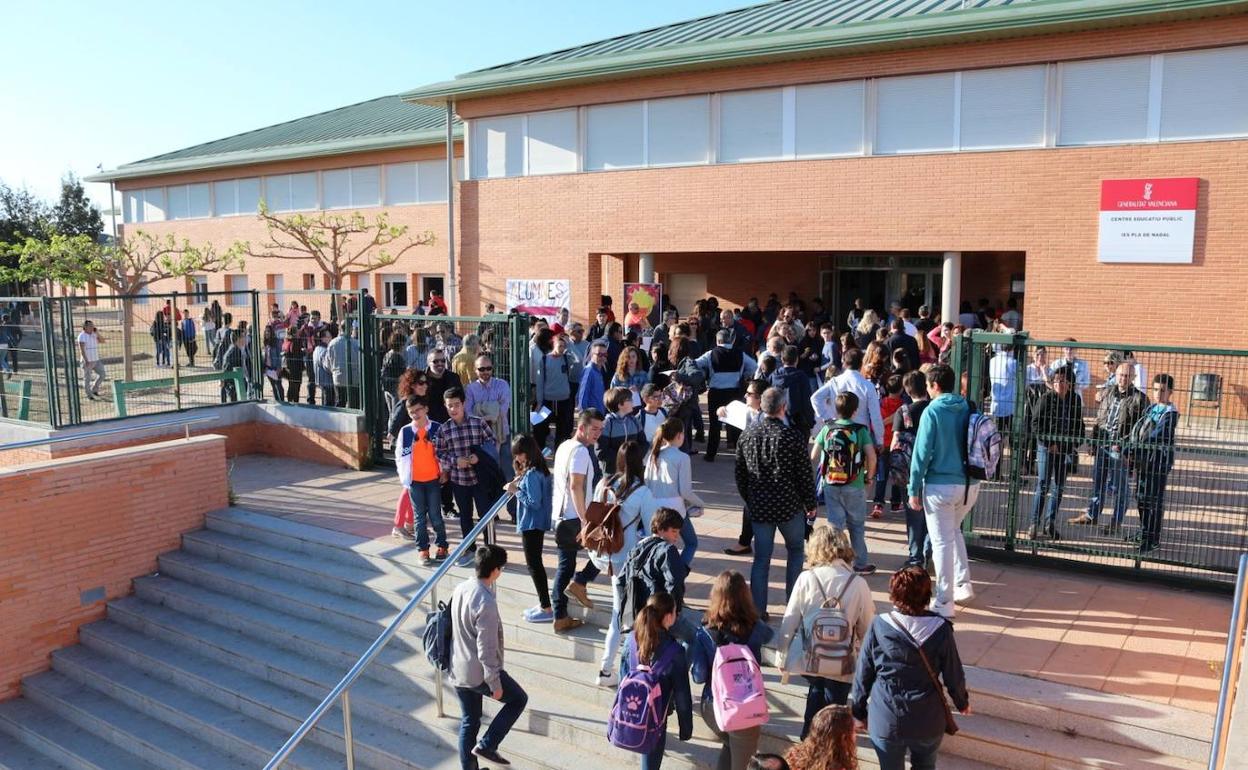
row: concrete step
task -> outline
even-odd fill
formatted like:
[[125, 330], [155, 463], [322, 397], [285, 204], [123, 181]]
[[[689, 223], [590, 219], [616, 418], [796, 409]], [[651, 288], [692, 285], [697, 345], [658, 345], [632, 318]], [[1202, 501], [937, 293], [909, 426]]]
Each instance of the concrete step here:
[[48, 671], [23, 680], [23, 693], [25, 698], [41, 706], [81, 729], [94, 734], [158, 767], [174, 770], [223, 770], [248, 768], [248, 764], [240, 759], [220, 751], [205, 741], [175, 728], [120, 702], [97, 690], [56, 671]]
[[50, 758], [23, 744], [14, 739], [0, 742], [0, 770], [65, 770], [65, 766], [57, 763]]
[[[34, 749], [38, 756], [47, 757], [54, 767], [63, 767], [69, 770], [157, 770], [157, 766], [80, 727], [25, 697], [0, 703], [0, 733], [6, 734], [10, 740], [3, 741], [5, 746], [22, 746]], [[16, 765], [23, 770], [26, 766]]]

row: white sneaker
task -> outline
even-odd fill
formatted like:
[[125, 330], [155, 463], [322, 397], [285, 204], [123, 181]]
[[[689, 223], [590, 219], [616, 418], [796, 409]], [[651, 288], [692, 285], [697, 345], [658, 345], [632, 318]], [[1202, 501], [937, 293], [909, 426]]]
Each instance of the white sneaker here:
[[974, 601], [976, 595], [972, 585], [968, 583], [956, 585], [954, 592], [954, 603], [965, 605]]
[[397, 539], [410, 542], [415, 540], [414, 534], [403, 528], [396, 527], [392, 529], [392, 536]]
[[614, 671], [608, 672], [600, 671], [596, 678], [596, 684], [601, 687], [608, 688], [614, 688], [618, 686], [619, 682], [618, 673]]
[[933, 599], [929, 607], [929, 611], [951, 620], [956, 616], [956, 606], [954, 603], [942, 604]]

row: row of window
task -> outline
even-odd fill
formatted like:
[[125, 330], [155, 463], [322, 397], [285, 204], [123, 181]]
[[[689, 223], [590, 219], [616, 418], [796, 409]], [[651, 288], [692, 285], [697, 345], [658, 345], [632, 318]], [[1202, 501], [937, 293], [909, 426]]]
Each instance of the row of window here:
[[274, 212], [373, 207], [384, 205], [404, 205], [446, 202], [446, 167], [443, 160], [424, 161], [225, 180], [215, 182], [156, 187], [127, 191], [123, 217], [127, 223], [248, 215], [255, 214], [262, 198]]
[[[408, 273], [379, 274], [382, 283], [381, 308], [408, 308], [412, 297], [409, 293], [410, 282]], [[228, 305], [247, 305], [250, 301], [250, 292], [249, 276], [245, 274], [225, 274], [223, 290], [228, 293], [222, 301]], [[189, 304], [201, 305], [210, 303], [209, 279], [207, 275], [193, 275], [188, 277]], [[428, 297], [431, 289], [443, 294], [445, 287], [445, 278], [437, 273], [416, 276], [416, 299]], [[263, 293], [281, 296], [285, 289], [283, 275], [268, 275], [265, 282], [270, 288]], [[306, 272], [302, 277], [302, 290], [312, 290], [316, 288], [316, 274]], [[142, 297], [135, 301], [139, 304], [147, 304], [150, 291], [145, 287], [141, 292]], [[298, 295], [289, 295], [286, 301]]]
[[1056, 146], [1071, 146], [1248, 136], [1248, 46], [1186, 52], [862, 80], [648, 100], [472, 120], [469, 135], [470, 177], [476, 179], [661, 166], [827, 157]]

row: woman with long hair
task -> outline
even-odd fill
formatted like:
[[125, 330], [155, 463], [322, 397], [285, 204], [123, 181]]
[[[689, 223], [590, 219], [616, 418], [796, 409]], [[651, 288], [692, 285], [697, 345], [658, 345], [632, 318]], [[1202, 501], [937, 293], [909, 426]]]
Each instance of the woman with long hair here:
[[704, 721], [720, 740], [721, 747], [717, 763], [717, 770], [745, 770], [751, 757], [757, 749], [761, 735], [761, 726], [728, 732], [721, 730], [716, 722], [710, 677], [718, 648], [728, 644], [746, 645], [761, 667], [761, 649], [775, 634], [761, 619], [752, 599], [749, 585], [741, 573], [727, 570], [717, 576], [712, 586], [704, 626], [698, 630], [691, 648], [691, 674], [694, 682], [705, 685], [701, 696], [700, 711]]
[[639, 394], [642, 387], [650, 382], [649, 372], [642, 366], [638, 349], [630, 346], [624, 348], [619, 357], [615, 373], [611, 381], [611, 387], [618, 387], [627, 388], [635, 394]]
[[[670, 595], [662, 592], [652, 594], [636, 617], [632, 632], [627, 639], [621, 666], [621, 678], [625, 678], [640, 666], [647, 666], [660, 680], [663, 714], [676, 713], [678, 720], [678, 739], [687, 742], [692, 736], [692, 699], [687, 672], [687, 658], [683, 647], [669, 633], [678, 618], [676, 604]], [[651, 754], [641, 756], [641, 770], [660, 770], [665, 750], [667, 737], [666, 730]]]
[[[667, 358], [673, 373], [663, 390], [663, 407], [672, 418], [680, 419], [685, 427], [692, 430], [695, 422], [701, 414], [697, 391], [690, 384], [678, 382], [675, 373], [686, 359], [692, 358], [692, 347], [690, 341], [682, 336], [673, 339], [668, 349]], [[680, 446], [681, 450], [691, 455], [698, 453], [692, 447], [692, 435], [684, 434], [684, 440]]]
[[875, 340], [877, 330], [880, 328], [880, 320], [878, 314], [872, 309], [867, 309], [858, 324], [852, 331], [854, 335], [855, 341], [860, 349], [866, 348], [868, 344]]
[[798, 745], [794, 746], [787, 752], [785, 759], [792, 770], [857, 770], [856, 740], [854, 720], [849, 708], [844, 705], [829, 705], [820, 710], [811, 721], [809, 732]]
[[670, 507], [685, 517], [680, 534], [684, 545], [680, 556], [686, 565], [690, 567], [697, 549], [698, 539], [691, 519], [701, 515], [706, 505], [693, 489], [690, 458], [680, 449], [686, 437], [684, 423], [678, 418], [672, 417], [665, 421], [655, 434], [645, 468], [645, 482], [660, 507]]
[[[835, 598], [852, 629], [854, 652], [858, 650], [875, 614], [870, 589], [866, 580], [856, 576], [852, 566], [856, 558], [848, 533], [832, 527], [819, 526], [815, 528], [806, 545], [806, 567], [796, 581], [780, 626], [778, 649], [785, 653], [785, 670], [796, 670], [802, 665], [799, 656], [805, 650], [797, 636], [808, 613]], [[830, 704], [846, 704], [853, 678], [852, 671], [846, 674], [826, 677], [805, 675], [808, 686], [807, 698], [801, 737], [805, 738], [810, 730], [813, 717]]]
[[620, 628], [620, 609], [623, 604], [625, 587], [623, 580], [624, 567], [631, 550], [650, 532], [652, 519], [659, 506], [652, 493], [645, 483], [646, 445], [641, 441], [630, 439], [620, 446], [616, 459], [617, 473], [600, 481], [594, 493], [594, 500], [621, 506], [619, 516], [624, 536], [623, 546], [617, 553], [609, 555], [590, 552], [590, 558], [600, 570], [612, 572], [613, 577], [611, 581], [613, 605], [596, 685], [613, 688], [619, 682], [615, 664], [619, 658]]
[[866, 348], [861, 369], [861, 375], [876, 385], [878, 391], [882, 391], [884, 382], [892, 371], [888, 349], [880, 343], [872, 342]]
[[397, 399], [397, 386], [407, 367], [404, 352], [407, 341], [406, 336], [400, 332], [393, 332], [388, 340], [388, 349], [381, 363], [380, 377], [383, 390], [386, 394]]
[[274, 326], [270, 324], [265, 326], [262, 341], [263, 371], [273, 391], [275, 401], [281, 403], [285, 401], [284, 391], [280, 380], [281, 366], [281, 352], [282, 342], [278, 339]]
[[544, 457], [534, 438], [527, 434], [520, 434], [513, 439], [511, 446], [512, 459], [515, 476], [506, 486], [507, 491], [515, 494], [517, 503], [516, 527], [521, 536], [525, 561], [538, 598], [538, 604], [522, 612], [524, 620], [534, 623], [553, 623], [554, 613], [549, 591], [547, 574], [542, 558], [545, 533], [551, 528], [553, 500], [553, 479]]
[[969, 698], [951, 621], [928, 610], [932, 594], [932, 581], [924, 568], [910, 565], [893, 574], [889, 588], [893, 611], [875, 616], [860, 651], [850, 704], [855, 721], [866, 727], [878, 757], [881, 770], [902, 770], [907, 752], [911, 757], [911, 767], [936, 767], [936, 755], [946, 730], [947, 718], [944, 690], [948, 693], [955, 707], [963, 714], [970, 714]]

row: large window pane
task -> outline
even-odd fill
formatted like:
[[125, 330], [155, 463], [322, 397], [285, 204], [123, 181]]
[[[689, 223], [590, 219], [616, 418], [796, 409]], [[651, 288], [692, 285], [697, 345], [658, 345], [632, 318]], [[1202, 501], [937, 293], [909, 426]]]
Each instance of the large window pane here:
[[1046, 67], [1041, 65], [970, 71], [962, 73], [960, 129], [962, 148], [971, 149], [978, 148], [1043, 146], [1044, 132], [1046, 89]]
[[374, 207], [380, 205], [380, 167], [376, 166], [358, 167], [350, 169], [351, 181], [351, 201], [353, 206], [360, 207]]
[[291, 203], [293, 210], [311, 210], [317, 208], [317, 184], [315, 171], [310, 173], [296, 174], [291, 175]]
[[474, 121], [472, 134], [473, 178], [497, 178], [522, 175], [523, 171], [523, 120], [520, 115]]
[[141, 223], [143, 220], [143, 204], [142, 191], [129, 191], [125, 193], [124, 220], [127, 223]]
[[530, 175], [557, 173], [569, 173], [577, 171], [577, 110], [555, 111], [529, 114], [527, 119], [528, 171]]
[[1094, 61], [1064, 63], [1060, 65], [1061, 91], [1059, 145], [1071, 145], [1140, 141], [1147, 138], [1147, 125], [1150, 73], [1150, 59], [1147, 55]]
[[954, 116], [956, 106], [954, 100], [954, 75], [950, 73], [887, 78], [877, 82], [877, 124], [875, 152], [881, 154], [934, 151], [954, 149]]
[[781, 89], [723, 94], [720, 98], [720, 139], [719, 160], [729, 162], [774, 159], [781, 157], [783, 150], [782, 126], [783, 118], [783, 98]]
[[178, 185], [166, 188], [166, 192], [168, 204], [167, 211], [168, 219], [173, 220], [184, 219], [189, 216], [189, 208], [188, 189], [186, 185]]
[[155, 222], [165, 220], [166, 205], [162, 188], [148, 188], [143, 191], [144, 205], [144, 222]]
[[350, 173], [349, 169], [334, 169], [322, 173], [322, 179], [324, 199], [324, 208], [329, 209], [351, 207]]
[[268, 208], [275, 212], [291, 211], [290, 176], [288, 175], [265, 177], [265, 197]]
[[652, 166], [688, 164], [700, 164], [709, 162], [709, 96], [693, 96], [667, 99], [652, 100], [648, 102], [648, 164]]
[[386, 180], [386, 205], [414, 204], [418, 201], [417, 190], [417, 163], [403, 163], [401, 164], [393, 164], [385, 166]]
[[1248, 46], [1212, 50], [1164, 54], [1162, 89], [1160, 138], [1165, 139], [1240, 136], [1248, 134]]
[[420, 203], [446, 202], [446, 164], [444, 160], [430, 160], [417, 162], [418, 199]]
[[237, 214], [236, 185], [236, 180], [226, 180], [213, 183], [214, 212], [215, 216], [231, 216]]
[[260, 191], [260, 178], [245, 178], [237, 180], [237, 214], [242, 215], [255, 215], [258, 210], [261, 196]]
[[795, 150], [798, 157], [853, 154], [861, 154], [863, 147], [863, 130], [865, 81], [850, 81], [841, 83], [800, 86], [795, 89]]
[[209, 185], [205, 183], [202, 184], [193, 184], [188, 186], [188, 212], [190, 217], [199, 218], [211, 217], [211, 209]]
[[639, 102], [593, 106], [587, 109], [587, 127], [586, 170], [604, 170], [644, 166], [644, 141], [643, 104]]

